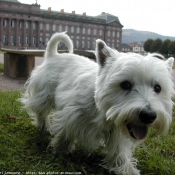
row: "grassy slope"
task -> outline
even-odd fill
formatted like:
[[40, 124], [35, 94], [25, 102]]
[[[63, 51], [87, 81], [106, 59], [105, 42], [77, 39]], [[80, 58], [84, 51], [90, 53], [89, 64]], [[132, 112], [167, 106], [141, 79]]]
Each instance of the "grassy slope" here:
[[[21, 106], [19, 102], [16, 102], [16, 99], [20, 97], [20, 92], [0, 92], [0, 171], [18, 171], [25, 172], [30, 171], [37, 172], [41, 171], [46, 172], [52, 171], [57, 172], [62, 172], [66, 171], [73, 172], [81, 172], [82, 174], [95, 175], [105, 175], [109, 174], [108, 172], [98, 165], [103, 157], [98, 152], [89, 154], [79, 149], [72, 154], [63, 154], [55, 156], [48, 150], [46, 152], [49, 141], [49, 137], [47, 134], [43, 134], [39, 133], [35, 127], [31, 123], [31, 121], [26, 112], [20, 109]], [[175, 143], [175, 122], [173, 122], [169, 134], [165, 137], [160, 137], [155, 135], [154, 131], [150, 131], [149, 138], [142, 145], [137, 148], [135, 155], [139, 160], [138, 167], [142, 172], [142, 174], [161, 175], [170, 175], [175, 174], [175, 151], [174, 147]], [[17, 120], [8, 117], [7, 114], [16, 117]]]

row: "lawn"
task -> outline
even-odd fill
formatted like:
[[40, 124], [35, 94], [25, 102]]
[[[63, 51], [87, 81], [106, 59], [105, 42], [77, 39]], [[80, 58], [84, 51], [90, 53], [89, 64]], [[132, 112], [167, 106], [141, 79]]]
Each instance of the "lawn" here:
[[4, 70], [4, 64], [0, 63], [0, 74], [2, 74]]
[[[55, 157], [47, 147], [49, 142], [49, 135], [46, 133], [41, 134], [31, 123], [31, 120], [25, 111], [21, 109], [21, 104], [15, 100], [20, 97], [20, 93], [12, 91], [8, 92], [4, 92], [0, 91], [0, 172], [21, 172], [21, 174], [32, 174], [42, 172], [39, 174], [45, 174], [51, 172], [51, 174], [64, 174], [64, 172], [68, 172], [74, 174], [97, 175], [108, 175], [109, 173], [99, 165], [103, 156], [99, 151], [94, 152], [90, 154], [83, 150], [79, 149], [71, 154], [64, 153], [56, 156]], [[155, 136], [154, 130], [150, 131], [148, 139], [140, 146], [137, 149], [135, 155], [139, 160], [138, 167], [141, 170], [142, 174], [149, 175], [175, 175], [175, 122], [174, 120], [169, 133], [166, 137]]]

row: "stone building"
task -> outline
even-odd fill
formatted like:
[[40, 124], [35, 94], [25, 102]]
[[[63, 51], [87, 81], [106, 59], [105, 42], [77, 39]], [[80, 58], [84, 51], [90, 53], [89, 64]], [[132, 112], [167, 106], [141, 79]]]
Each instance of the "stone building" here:
[[122, 44], [121, 49], [122, 52], [131, 52], [132, 51], [132, 47], [131, 47], [127, 44]]
[[132, 52], [143, 54], [145, 53], [144, 48], [144, 42], [131, 42], [133, 43], [129, 43], [130, 47], [132, 48]]
[[[123, 26], [117, 17], [113, 15], [104, 12], [97, 16], [89, 16], [84, 13], [82, 15], [78, 14], [74, 11], [71, 13], [66, 13], [63, 9], [59, 11], [53, 11], [50, 7], [46, 10], [40, 9], [40, 5], [36, 2], [36, 3], [30, 5], [21, 3], [17, 0], [0, 0], [0, 41], [1, 47], [7, 48], [20, 49], [45, 49], [46, 45], [53, 33], [58, 32], [66, 31], [71, 38], [74, 44], [74, 49], [91, 50], [95, 50], [95, 40], [99, 38], [103, 40], [111, 47], [116, 49], [121, 50], [121, 44], [122, 30]], [[61, 42], [58, 47], [60, 49], [65, 49], [65, 45]]]

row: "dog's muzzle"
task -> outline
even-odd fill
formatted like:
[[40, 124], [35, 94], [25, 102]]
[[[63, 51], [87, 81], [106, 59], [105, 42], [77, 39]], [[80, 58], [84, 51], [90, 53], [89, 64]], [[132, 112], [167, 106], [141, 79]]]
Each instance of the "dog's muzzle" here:
[[127, 124], [127, 127], [128, 131], [130, 134], [134, 139], [142, 140], [142, 139], [146, 138], [148, 131], [148, 126], [146, 126], [152, 123], [153, 123], [157, 116], [156, 112], [149, 109], [144, 109], [139, 112], [139, 118], [142, 124], [140, 125], [131, 124]]

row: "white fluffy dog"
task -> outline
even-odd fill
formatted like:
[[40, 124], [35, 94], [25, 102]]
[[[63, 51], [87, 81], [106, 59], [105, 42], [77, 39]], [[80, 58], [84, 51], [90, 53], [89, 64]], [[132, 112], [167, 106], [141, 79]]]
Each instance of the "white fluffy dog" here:
[[[98, 148], [103, 149], [106, 154], [104, 162], [104, 167], [117, 174], [128, 175], [139, 175], [140, 171], [136, 169], [137, 160], [132, 156], [137, 145], [141, 143], [146, 137], [148, 132], [148, 128], [152, 126], [157, 129], [158, 134], [165, 134], [169, 129], [172, 119], [172, 111], [173, 103], [171, 99], [174, 92], [174, 87], [171, 75], [171, 71], [174, 59], [170, 58], [166, 61], [158, 59], [155, 54], [144, 57], [138, 54], [128, 54], [120, 53], [108, 47], [103, 40], [96, 40], [96, 51], [97, 63], [84, 57], [73, 54], [73, 46], [69, 37], [64, 33], [55, 33], [52, 37], [47, 46], [44, 63], [35, 68], [26, 84], [26, 91], [21, 100], [30, 115], [35, 119], [37, 127], [40, 129], [46, 128], [51, 133], [53, 137], [50, 144], [53, 146], [55, 152], [70, 151], [77, 144], [87, 149], [92, 150]], [[59, 42], [64, 42], [67, 46], [70, 53], [65, 53], [61, 54], [57, 53], [57, 46]], [[49, 115], [55, 116], [50, 118]]]

